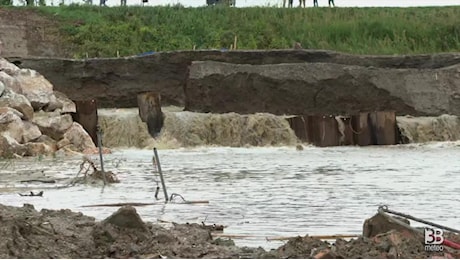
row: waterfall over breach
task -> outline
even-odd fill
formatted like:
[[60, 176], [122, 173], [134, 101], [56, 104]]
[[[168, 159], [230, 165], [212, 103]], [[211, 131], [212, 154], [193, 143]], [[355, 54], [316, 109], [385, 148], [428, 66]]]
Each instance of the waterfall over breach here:
[[[103, 145], [110, 148], [132, 147], [146, 149], [156, 147], [162, 149], [171, 149], [185, 147], [208, 146], [243, 147], [256, 146], [294, 146], [300, 142], [291, 128], [285, 116], [278, 116], [267, 113], [260, 113], [245, 115], [234, 113], [215, 114], [211, 113], [198, 113], [186, 111], [180, 111], [180, 109], [166, 109], [163, 129], [157, 138], [152, 138], [148, 131], [146, 123], [142, 122], [137, 109], [99, 109], [99, 121], [103, 131]], [[397, 124], [401, 137], [402, 143], [419, 143], [439, 141], [455, 141], [460, 140], [460, 119], [453, 115], [442, 115], [438, 117], [421, 117], [401, 116], [397, 117]]]

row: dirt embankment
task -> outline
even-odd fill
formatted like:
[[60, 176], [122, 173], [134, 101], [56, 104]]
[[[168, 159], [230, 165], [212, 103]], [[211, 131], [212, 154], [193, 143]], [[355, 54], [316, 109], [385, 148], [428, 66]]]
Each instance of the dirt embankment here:
[[[0, 242], [0, 258], [7, 258], [130, 258], [134, 257], [151, 258], [161, 258], [165, 256], [169, 258], [234, 258], [239, 255], [244, 255], [243, 251], [234, 247], [227, 247], [218, 245], [218, 241], [213, 241], [208, 230], [204, 229], [197, 224], [187, 225], [177, 225], [169, 231], [159, 226], [143, 222], [137, 214], [134, 208], [123, 208], [113, 215], [102, 222], [96, 222], [94, 218], [66, 210], [56, 211], [52, 210], [44, 210], [37, 212], [32, 205], [26, 205], [21, 208], [17, 208], [0, 205], [0, 216], [2, 223], [0, 227], [0, 233], [3, 238]], [[255, 249], [248, 253], [256, 253]]]
[[100, 222], [91, 217], [68, 210], [46, 210], [36, 211], [33, 206], [27, 204], [20, 208], [0, 205], [0, 236], [0, 258], [235, 258], [371, 258], [423, 258], [441, 256], [450, 258], [460, 256], [457, 251], [446, 248], [444, 252], [438, 253], [425, 252], [422, 240], [417, 236], [388, 223], [377, 215], [366, 221], [364, 227], [368, 237], [361, 237], [347, 241], [340, 239], [331, 244], [308, 236], [292, 238], [284, 245], [277, 249], [266, 251], [260, 248], [236, 247], [232, 240], [214, 239], [209, 227], [196, 224], [174, 224], [170, 230], [157, 225], [143, 222], [133, 207], [123, 207], [106, 219]]
[[[404, 56], [362, 56], [319, 50], [223, 51], [199, 51], [165, 52], [147, 56], [122, 58], [78, 60], [69, 59], [72, 47], [64, 44], [59, 31], [58, 21], [31, 10], [6, 9], [0, 9], [0, 39], [3, 43], [2, 55], [22, 67], [36, 70], [50, 80], [56, 90], [62, 92], [74, 100], [97, 99], [100, 107], [137, 107], [136, 95], [140, 92], [151, 91], [161, 93], [163, 105], [185, 106], [191, 111], [251, 113], [256, 112], [269, 112], [277, 114], [337, 113], [352, 112], [356, 110], [396, 110], [399, 115], [439, 115], [445, 113], [460, 115], [460, 53]], [[211, 63], [207, 69], [202, 64], [189, 67], [193, 61], [210, 61], [223, 62], [218, 64]], [[236, 64], [234, 73], [223, 72], [229, 64]], [[254, 65], [253, 69], [246, 69], [246, 65]], [[271, 75], [261, 72], [267, 68]]]
[[30, 57], [30, 56], [51, 57], [65, 57], [69, 52], [67, 46], [63, 45], [59, 30], [59, 25], [58, 21], [45, 17], [34, 11], [23, 9], [18, 9], [0, 8], [0, 40], [4, 42], [2, 55], [7, 56]]
[[[190, 110], [213, 112], [222, 111], [221, 104], [205, 104], [211, 99], [218, 98], [212, 102], [225, 102], [222, 109], [237, 112], [274, 112], [278, 114], [289, 113], [294, 106], [304, 102], [302, 113], [325, 111], [332, 113], [341, 113], [344, 109], [343, 104], [348, 103], [350, 107], [361, 109], [378, 109], [395, 110], [400, 114], [415, 114], [437, 115], [441, 113], [457, 114], [457, 90], [449, 91], [460, 86], [460, 73], [458, 67], [460, 63], [460, 54], [448, 54], [405, 56], [365, 56], [351, 55], [327, 51], [301, 50], [280, 50], [276, 51], [234, 51], [230, 52], [212, 51], [190, 51], [157, 53], [149, 56], [124, 58], [77, 60], [50, 58], [16, 58], [12, 57], [8, 59], [23, 67], [35, 69], [52, 82], [56, 89], [66, 94], [73, 100], [90, 99], [97, 99], [101, 107], [137, 107], [136, 94], [148, 90], [162, 94], [162, 104], [183, 106], [187, 104]], [[244, 64], [257, 65], [278, 64], [271, 77], [264, 77], [260, 72], [240, 71], [227, 77], [218, 71], [198, 77], [196, 73], [190, 76], [196, 86], [186, 85], [189, 74], [189, 66], [194, 61], [217, 61], [233, 64]], [[436, 80], [436, 69], [443, 70], [449, 67], [453, 67], [450, 72], [451, 77], [439, 83], [441, 90], [426, 89], [426, 79], [431, 77]], [[327, 89], [320, 95], [327, 95], [311, 109], [311, 100], [315, 95], [303, 96], [313, 84], [315, 89]], [[229, 92], [219, 86], [222, 82], [226, 85], [237, 83], [233, 98], [220, 99]], [[442, 104], [447, 100], [438, 98], [443, 88], [449, 89], [448, 105]], [[383, 89], [366, 74], [373, 70], [374, 79], [396, 91]], [[400, 77], [407, 71], [414, 71], [423, 77]], [[257, 99], [264, 96], [263, 104], [253, 104], [246, 99]], [[295, 72], [305, 80], [294, 78], [286, 79], [286, 75], [290, 75]], [[323, 69], [302, 69], [316, 66], [320, 63]], [[418, 100], [412, 100], [412, 94], [423, 97]], [[190, 96], [186, 95], [190, 87], [195, 94]], [[279, 101], [275, 109], [271, 108], [275, 99]], [[406, 90], [419, 88], [418, 92]], [[433, 108], [427, 109], [419, 109], [424, 106]], [[348, 69], [353, 65], [353, 73]], [[359, 106], [362, 101], [367, 105]], [[288, 67], [283, 63], [292, 63]], [[195, 88], [202, 88], [197, 93]], [[322, 102], [326, 107], [318, 105]], [[312, 84], [308, 79], [315, 80]], [[255, 93], [252, 88], [258, 88]], [[234, 110], [240, 107], [245, 109]], [[369, 95], [371, 99], [365, 100]]]
[[186, 89], [186, 110], [202, 112], [213, 112], [224, 113], [228, 112], [247, 113], [267, 112], [275, 114], [308, 114], [312, 113], [349, 114], [364, 111], [387, 110], [394, 110], [399, 115], [421, 115], [460, 114], [460, 64], [441, 69], [395, 68], [370, 67], [329, 63], [318, 63], [254, 65], [248, 65], [206, 61], [206, 62], [192, 62]]

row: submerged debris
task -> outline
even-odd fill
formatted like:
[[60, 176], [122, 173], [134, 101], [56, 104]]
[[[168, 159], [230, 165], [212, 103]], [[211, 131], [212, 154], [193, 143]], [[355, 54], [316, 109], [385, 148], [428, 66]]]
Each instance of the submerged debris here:
[[[80, 170], [72, 181], [71, 184], [73, 185], [77, 183], [86, 184], [97, 184], [104, 180], [104, 175], [107, 182], [110, 183], [118, 183], [120, 182], [116, 175], [111, 171], [106, 171], [103, 173], [102, 171], [98, 170], [95, 164], [92, 160], [85, 156], [83, 157], [83, 161], [80, 165]], [[84, 176], [79, 177], [80, 173]], [[90, 174], [90, 169], [92, 171]]]
[[30, 192], [29, 194], [25, 194], [17, 193], [21, 196], [37, 196], [42, 197], [44, 192], [43, 191], [37, 192], [39, 193], [35, 193], [31, 191]]
[[203, 221], [202, 223], [203, 227], [208, 230], [213, 231], [222, 231], [223, 233], [225, 226], [223, 225], [218, 225], [214, 224], [210, 225], [206, 225]]

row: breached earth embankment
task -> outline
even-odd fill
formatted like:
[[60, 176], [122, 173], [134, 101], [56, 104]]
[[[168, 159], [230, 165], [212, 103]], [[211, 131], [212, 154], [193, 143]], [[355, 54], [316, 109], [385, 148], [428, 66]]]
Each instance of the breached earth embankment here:
[[[279, 68], [301, 68], [319, 75], [318, 68], [324, 63], [290, 65], [286, 64], [270, 65], [233, 65], [229, 63], [195, 62], [190, 68], [188, 83], [194, 86], [187, 94], [195, 103], [195, 110], [206, 110], [210, 107], [221, 112], [231, 109], [239, 109], [241, 113], [230, 113], [216, 114], [185, 111], [165, 112], [165, 123], [159, 138], [153, 139], [147, 132], [145, 123], [140, 121], [136, 111], [132, 110], [107, 112], [100, 112], [100, 122], [103, 132], [104, 144], [111, 148], [124, 147], [150, 148], [154, 145], [171, 148], [187, 146], [216, 145], [238, 147], [244, 146], [295, 145], [299, 141], [283, 116], [275, 116], [283, 111], [299, 112], [303, 109], [318, 109], [322, 107], [330, 112], [340, 109], [351, 110], [359, 109], [358, 105], [369, 110], [372, 105], [383, 109], [387, 105], [399, 107], [398, 113], [410, 110], [415, 114], [419, 112], [439, 114], [444, 111], [457, 112], [453, 102], [447, 102], [457, 82], [456, 67], [450, 67], [445, 74], [437, 74], [439, 81], [424, 84], [431, 90], [406, 85], [412, 92], [406, 92], [403, 87], [393, 87], [394, 92], [403, 95], [391, 101], [393, 97], [381, 89], [393, 84], [382, 84], [378, 79], [374, 82], [382, 85], [379, 91], [388, 94], [374, 96], [375, 100], [364, 97], [344, 100], [350, 101], [347, 106], [338, 106], [339, 102], [320, 102], [319, 96], [335, 99], [328, 94], [334, 87], [317, 89], [307, 85], [297, 90], [307, 91], [298, 97], [306, 101], [308, 95], [320, 91], [315, 100], [317, 107], [312, 107], [312, 102], [303, 102], [285, 109], [282, 103], [291, 100], [296, 91], [284, 88], [275, 89], [276, 81], [268, 88], [272, 91], [284, 91], [284, 96], [280, 94], [271, 102], [270, 95], [264, 97], [265, 90], [254, 88], [261, 85], [254, 80], [240, 81], [240, 85], [230, 85], [226, 88], [219, 88], [215, 80], [229, 73], [228, 68], [236, 68], [230, 72], [229, 77], [239, 77], [241, 70], [260, 75], [267, 79], [276, 73], [265, 73], [263, 68], [270, 68], [275, 71]], [[4, 87], [0, 100], [0, 106], [4, 115], [2, 123], [2, 156], [51, 154], [59, 150], [87, 151], [95, 148], [91, 138], [80, 125], [71, 119], [75, 111], [75, 103], [62, 93], [54, 90], [54, 86], [38, 72], [31, 69], [21, 68], [2, 59], [0, 81]], [[438, 117], [413, 118], [399, 116], [397, 122], [405, 142], [456, 141], [460, 137], [458, 116], [453, 115], [445, 115]], [[440, 56], [431, 60], [425, 57], [402, 59], [397, 63], [398, 59], [377, 57], [360, 60], [354, 56], [304, 51], [287, 57], [302, 59], [319, 61], [328, 59], [343, 63], [350, 62], [376, 64], [383, 67], [375, 71], [375, 78], [384, 79], [385, 75], [379, 76], [379, 72], [387, 67], [391, 76], [391, 68], [420, 66], [421, 67], [439, 67], [443, 61], [450, 64], [456, 61], [455, 55]], [[306, 82], [318, 80], [309, 78], [308, 74], [293, 72], [288, 75], [292, 80], [297, 76]], [[262, 98], [246, 100], [249, 96], [240, 96], [245, 88], [258, 92], [257, 96]], [[75, 73], [88, 76], [99, 75], [97, 69], [90, 72], [71, 67]], [[362, 94], [359, 89], [365, 90], [364, 86], [355, 91], [344, 87], [340, 93], [351, 93], [356, 96]], [[230, 98], [229, 89], [236, 95], [232, 100], [219, 102], [222, 93], [227, 93], [226, 98]], [[136, 59], [125, 59], [125, 62], [132, 62], [134, 67], [142, 59], [152, 60], [153, 56]], [[224, 58], [240, 60], [241, 53], [229, 54], [222, 54]], [[424, 97], [433, 93], [433, 100], [443, 100], [443, 102], [424, 103]], [[399, 106], [400, 100], [409, 99], [417, 106]], [[275, 113], [265, 113], [245, 114], [242, 112], [256, 112], [255, 107]], [[247, 57], [258, 61], [264, 57], [261, 53], [252, 54]], [[119, 62], [119, 59], [107, 60], [81, 61], [82, 62]], [[112, 99], [112, 94], [92, 89], [92, 94], [101, 93]], [[444, 86], [444, 94], [434, 95], [440, 86]], [[137, 98], [133, 92], [119, 92], [133, 98]], [[424, 75], [424, 71], [411, 70], [416, 74]], [[168, 96], [167, 87], [160, 91]], [[245, 100], [245, 106], [234, 106]], [[379, 99], [385, 98], [388, 102], [379, 103]], [[362, 71], [353, 67], [360, 76]], [[117, 91], [116, 84], [109, 88]], [[267, 52], [270, 58], [275, 53]], [[329, 71], [331, 78], [335, 73]], [[359, 102], [362, 98], [368, 102]], [[101, 66], [106, 70], [112, 68]], [[349, 82], [359, 85], [357, 81]], [[181, 57], [180, 53], [172, 54]], [[76, 60], [69, 64], [77, 64]], [[377, 89], [369, 87], [369, 91]], [[199, 98], [203, 102], [196, 102]], [[47, 70], [46, 66], [40, 69]]]
[[449, 258], [460, 257], [459, 252], [446, 247], [444, 252], [434, 253], [424, 251], [423, 238], [388, 222], [378, 214], [364, 222], [364, 236], [349, 240], [338, 239], [334, 242], [327, 242], [308, 236], [291, 238], [286, 244], [276, 249], [268, 251], [260, 248], [236, 247], [232, 240], [216, 238], [209, 227], [199, 224], [174, 224], [169, 229], [142, 220], [133, 207], [127, 206], [123, 207], [103, 221], [97, 221], [93, 218], [68, 210], [46, 210], [36, 211], [32, 205], [26, 204], [22, 207], [5, 206], [0, 204], [0, 219], [3, 223], [0, 227], [0, 258], [148, 258], [306, 258], [433, 258], [441, 256]]
[[193, 51], [161, 52], [146, 56], [98, 59], [69, 59], [42, 57], [9, 57], [9, 60], [18, 64], [22, 67], [35, 69], [52, 82], [56, 89], [68, 95], [72, 100], [97, 99], [100, 107], [111, 108], [137, 107], [137, 96], [139, 92], [150, 91], [161, 94], [163, 105], [185, 106], [188, 111], [220, 113], [224, 112], [247, 113], [265, 112], [276, 114], [294, 114], [327, 113], [337, 114], [371, 110], [395, 110], [398, 115], [423, 115], [438, 116], [442, 114], [459, 115], [460, 71], [460, 53], [445, 54], [385, 56], [353, 55], [321, 50], [268, 50], [266, 51]]
[[460, 64], [439, 68], [425, 68], [415, 67], [411, 68], [379, 67], [332, 63], [315, 62], [255, 65], [223, 63], [219, 62], [201, 61], [191, 63], [186, 88], [186, 110], [201, 112], [223, 113], [227, 112], [246, 113], [264, 112], [281, 115], [286, 114], [302, 115], [307, 114], [336, 114], [343, 115], [357, 113], [364, 111], [396, 111], [397, 115], [426, 115], [437, 116], [445, 113], [459, 115], [460, 85]]

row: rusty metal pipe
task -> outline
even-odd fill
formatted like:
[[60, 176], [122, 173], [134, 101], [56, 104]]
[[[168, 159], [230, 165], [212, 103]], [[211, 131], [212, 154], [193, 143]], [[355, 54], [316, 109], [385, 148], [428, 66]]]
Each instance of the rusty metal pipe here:
[[154, 148], [154, 153], [157, 166], [158, 171], [160, 176], [162, 186], [164, 193], [165, 199], [165, 203], [169, 202], [168, 201], [168, 196], [165, 183], [163, 176], [160, 162], [157, 150], [158, 149]]
[[105, 175], [103, 159], [102, 150], [102, 142], [101, 129], [99, 125], [97, 125], [97, 137], [98, 145], [99, 155], [101, 167], [101, 171], [103, 176], [104, 186], [107, 184], [106, 175]]

